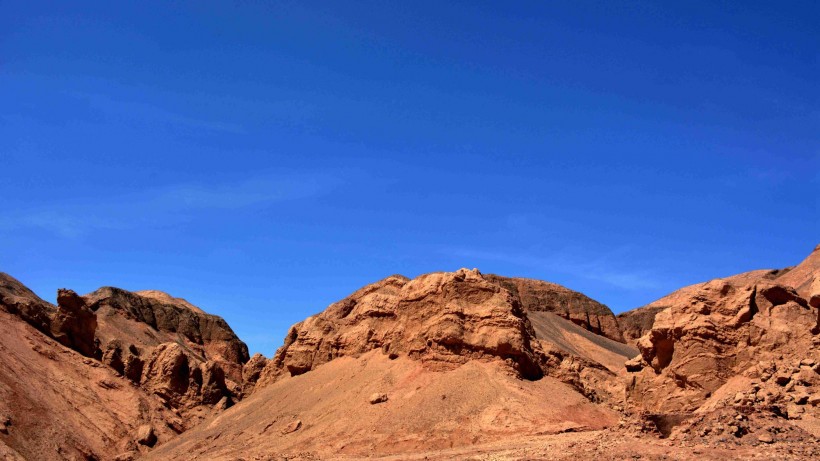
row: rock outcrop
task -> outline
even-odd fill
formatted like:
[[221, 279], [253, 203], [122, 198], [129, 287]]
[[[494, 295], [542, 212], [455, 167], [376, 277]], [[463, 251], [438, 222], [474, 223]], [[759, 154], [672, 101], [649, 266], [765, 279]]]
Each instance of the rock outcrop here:
[[103, 352], [103, 361], [132, 381], [161, 396], [178, 408], [191, 408], [201, 405], [213, 405], [224, 397], [234, 402], [243, 396], [243, 366], [248, 360], [247, 346], [238, 338], [222, 318], [205, 313], [185, 300], [157, 291], [130, 292], [117, 288], [105, 287], [82, 297], [87, 306], [94, 311], [99, 322], [97, 339]]
[[652, 328], [657, 314], [669, 307], [668, 305], [650, 305], [631, 310], [617, 315], [618, 324], [621, 328], [625, 341], [630, 344], [636, 344], [637, 340], [645, 334]]
[[163, 339], [180, 337], [192, 345], [201, 347], [211, 359], [238, 365], [237, 370], [241, 374], [241, 367], [249, 358], [247, 347], [234, 333], [222, 318], [204, 313], [199, 308], [191, 309], [188, 302], [157, 291], [150, 291], [148, 297], [113, 287], [104, 287], [84, 296], [87, 304], [105, 324], [100, 333], [101, 339], [105, 344], [109, 339], [119, 339], [134, 337], [136, 344], [140, 343], [152, 345], [153, 341], [139, 331], [122, 331], [133, 330], [130, 325], [122, 328], [122, 320], [136, 321], [146, 325], [157, 332], [165, 334]]
[[393, 357], [408, 356], [434, 369], [452, 368], [473, 359], [501, 360], [506, 362], [523, 377], [535, 379], [543, 375], [536, 352], [530, 339], [534, 334], [518, 299], [500, 286], [485, 279], [478, 271], [464, 269], [451, 273], [431, 273], [412, 280], [402, 276], [392, 276], [363, 288], [343, 300], [333, 304], [320, 314], [310, 317], [291, 328], [283, 346], [265, 368], [259, 384], [272, 382], [280, 375], [300, 375], [341, 356], [353, 356], [377, 349]]
[[[771, 282], [793, 288], [806, 300], [818, 291], [812, 285], [820, 276], [820, 244], [801, 262], [797, 265], [781, 269], [767, 269], [750, 271], [723, 278], [727, 282], [737, 285], [753, 284], [759, 282]], [[651, 328], [656, 315], [667, 308], [685, 303], [701, 289], [702, 283], [698, 283], [681, 288], [647, 305], [619, 314], [617, 320], [627, 342], [633, 344]]]
[[669, 307], [658, 314], [650, 331], [637, 342], [641, 353], [640, 364], [631, 363], [632, 375], [627, 391], [632, 404], [644, 410], [655, 412], [690, 412], [697, 409], [732, 378], [747, 372], [763, 360], [801, 360], [810, 351], [817, 351], [812, 331], [816, 323], [816, 313], [794, 289], [768, 281], [761, 281], [751, 284], [736, 284], [721, 278], [702, 285], [688, 300]]
[[50, 329], [52, 337], [65, 346], [75, 350], [88, 357], [100, 358], [101, 354], [95, 336], [97, 325], [96, 314], [86, 306], [85, 300], [79, 296], [72, 290], [60, 289], [57, 297], [58, 309], [51, 321]]
[[[203, 418], [227, 408], [243, 396], [243, 366], [248, 360], [247, 348], [221, 318], [207, 314], [184, 300], [154, 290], [141, 295], [114, 288], [103, 288], [83, 297], [68, 289], [59, 289], [56, 307], [42, 300], [18, 281], [5, 274], [0, 274], [0, 310], [10, 331], [0, 338], [0, 362], [6, 363], [0, 374], [0, 397], [13, 407], [0, 409], [21, 422], [6, 432], [14, 450], [34, 459], [54, 458], [48, 443], [62, 450], [59, 459], [113, 459], [118, 449], [125, 458], [132, 458], [192, 426]], [[20, 408], [32, 409], [40, 420], [53, 420], [61, 423], [43, 425], [28, 414], [22, 415], [16, 411]], [[88, 418], [103, 418], [97, 425], [105, 431], [86, 430]], [[49, 432], [49, 437], [40, 432], [44, 426]]]
[[243, 367], [242, 373], [243, 393], [248, 394], [252, 392], [261, 375], [268, 363], [268, 359], [259, 353], [255, 353]]
[[[517, 376], [532, 381], [548, 375], [570, 385], [590, 400], [606, 401], [619, 392], [607, 382], [616, 373], [606, 367], [612, 363], [622, 363], [627, 357], [620, 348], [635, 352], [629, 346], [595, 334], [566, 319], [545, 310], [526, 312], [518, 290], [511, 291], [495, 276], [485, 276], [477, 270], [462, 269], [456, 272], [426, 274], [411, 280], [402, 276], [392, 276], [358, 290], [350, 296], [329, 306], [325, 311], [293, 326], [290, 330], [283, 345], [261, 371], [255, 392], [285, 377], [301, 375], [342, 357], [356, 357], [376, 349], [392, 360], [402, 357], [418, 362], [427, 370], [439, 371], [452, 370], [473, 361], [498, 363]], [[538, 316], [539, 331], [534, 328], [529, 315]], [[585, 337], [575, 328], [600, 341]], [[577, 337], [578, 347], [570, 345]], [[529, 297], [530, 307], [537, 304]], [[570, 291], [560, 287], [561, 294]]]

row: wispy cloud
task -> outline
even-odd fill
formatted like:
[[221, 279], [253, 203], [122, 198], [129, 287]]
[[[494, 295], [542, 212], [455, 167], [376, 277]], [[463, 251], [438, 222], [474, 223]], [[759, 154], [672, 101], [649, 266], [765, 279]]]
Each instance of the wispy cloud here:
[[77, 237], [96, 230], [118, 230], [142, 227], [161, 227], [187, 220], [192, 215], [200, 211], [234, 210], [256, 206], [265, 206], [285, 201], [306, 198], [326, 194], [345, 181], [341, 176], [322, 173], [258, 177], [236, 182], [217, 184], [187, 183], [153, 188], [130, 194], [110, 197], [102, 196], [90, 199], [57, 201], [28, 209], [24, 211], [6, 213], [0, 220], [0, 231], [9, 231], [25, 229], [44, 229], [65, 237]]
[[605, 283], [609, 285], [628, 290], [640, 290], [657, 288], [663, 286], [650, 271], [629, 269], [622, 261], [628, 260], [628, 249], [620, 248], [612, 251], [607, 254], [588, 258], [564, 253], [555, 253], [545, 256], [542, 252], [520, 253], [494, 250], [490, 251], [461, 248], [445, 248], [441, 251], [451, 256], [478, 260], [495, 261], [557, 273], [561, 273]]
[[86, 102], [90, 107], [103, 113], [119, 117], [137, 118], [149, 123], [155, 123], [177, 125], [195, 129], [223, 132], [234, 134], [243, 134], [247, 132], [241, 125], [221, 120], [206, 119], [178, 113], [172, 111], [156, 105], [145, 102], [115, 99], [103, 94], [74, 92], [71, 95]]

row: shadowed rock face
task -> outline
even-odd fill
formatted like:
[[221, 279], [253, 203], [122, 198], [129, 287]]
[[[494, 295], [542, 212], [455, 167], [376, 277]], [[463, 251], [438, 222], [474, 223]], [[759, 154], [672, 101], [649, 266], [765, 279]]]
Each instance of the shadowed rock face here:
[[657, 315], [669, 306], [663, 305], [650, 305], [622, 313], [617, 316], [618, 323], [622, 330], [625, 341], [630, 344], [635, 344], [637, 340], [645, 334], [651, 329]]
[[551, 312], [571, 321], [592, 332], [620, 342], [624, 342], [624, 338], [615, 316], [608, 307], [582, 294], [553, 283], [533, 279], [504, 277], [488, 273], [485, 277], [490, 282], [498, 284], [518, 297], [523, 308], [528, 312]]
[[814, 334], [820, 334], [820, 277], [817, 277], [813, 282], [810, 288], [810, 305], [814, 308], [818, 310], [817, 314], [817, 320], [816, 325], [813, 331]]

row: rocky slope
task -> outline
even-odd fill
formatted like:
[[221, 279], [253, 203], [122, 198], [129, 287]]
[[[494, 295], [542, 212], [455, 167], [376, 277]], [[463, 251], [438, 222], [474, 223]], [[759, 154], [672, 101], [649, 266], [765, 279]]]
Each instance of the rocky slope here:
[[197, 423], [200, 419], [229, 406], [243, 395], [242, 367], [248, 360], [247, 349], [221, 318], [209, 315], [181, 300], [156, 292], [144, 296], [113, 288], [103, 288], [83, 297], [65, 288], [58, 291], [57, 306], [44, 301], [11, 276], [0, 273], [0, 312], [3, 330], [0, 335], [0, 417], [4, 422], [0, 432], [0, 441], [8, 453], [28, 459], [111, 459], [120, 453], [127, 458], [167, 440]]
[[184, 460], [287, 459], [304, 457], [308, 459], [336, 459], [341, 457], [396, 456], [398, 460], [410, 453], [455, 447], [508, 438], [514, 434], [553, 434], [574, 431], [596, 430], [617, 424], [618, 414], [607, 407], [592, 403], [570, 386], [550, 376], [534, 381], [517, 379], [503, 363], [475, 360], [449, 370], [434, 370], [405, 355], [392, 360], [376, 349], [357, 357], [343, 356], [298, 376], [286, 377], [260, 389], [228, 411], [159, 448], [147, 459]]
[[[412, 280], [397, 275], [368, 286], [293, 327], [274, 359], [256, 358], [246, 372], [260, 375], [254, 394], [227, 412], [151, 453], [155, 459], [230, 459], [238, 453], [252, 457], [276, 456], [298, 459], [383, 456], [387, 459], [445, 459], [459, 453], [479, 458], [505, 446], [499, 440], [544, 438], [544, 444], [553, 443], [556, 431], [602, 431], [589, 446], [565, 445], [567, 459], [583, 454], [602, 458], [626, 456], [630, 450], [616, 441], [633, 439], [636, 455], [652, 453], [677, 459], [721, 459], [762, 455], [784, 459], [809, 459], [820, 454], [816, 445], [818, 412], [818, 309], [820, 293], [803, 294], [773, 279], [787, 271], [759, 271], [688, 287], [668, 297], [626, 337], [643, 333], [636, 349], [605, 336], [606, 312], [599, 312], [600, 325], [590, 309], [590, 322], [551, 306], [569, 306], [557, 295], [530, 293], [549, 284], [519, 282], [464, 269], [456, 272], [428, 274]], [[519, 451], [510, 460], [536, 456], [537, 450]], [[549, 409], [557, 410], [573, 428], [564, 427]], [[685, 447], [699, 444], [709, 451], [688, 452]], [[606, 456], [606, 445], [617, 447]], [[553, 452], [548, 458], [565, 459]]]
[[520, 300], [521, 306], [528, 312], [550, 312], [573, 322], [587, 330], [619, 342], [624, 342], [624, 338], [616, 318], [608, 307], [584, 295], [557, 284], [533, 279], [504, 277], [492, 274], [487, 274], [484, 279], [501, 286], [509, 291]]

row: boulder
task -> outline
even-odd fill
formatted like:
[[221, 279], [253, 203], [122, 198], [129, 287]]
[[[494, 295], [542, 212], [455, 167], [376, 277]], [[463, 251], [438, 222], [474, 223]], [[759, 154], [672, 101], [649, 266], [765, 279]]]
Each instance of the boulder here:
[[388, 400], [388, 396], [386, 394], [382, 393], [374, 393], [368, 398], [368, 402], [371, 404], [376, 404], [385, 402]]
[[244, 393], [248, 394], [253, 391], [264, 369], [268, 362], [268, 359], [258, 352], [252, 356], [248, 362], [244, 364], [242, 371], [242, 389]]
[[150, 358], [146, 361], [141, 381], [142, 386], [147, 390], [158, 395], [164, 399], [176, 403], [180, 403], [180, 398], [188, 392], [190, 373], [191, 368], [186, 354], [182, 346], [176, 343], [164, 343], [152, 351]]
[[202, 378], [202, 384], [200, 390], [200, 402], [207, 405], [212, 405], [217, 403], [224, 397], [229, 395], [226, 385], [224, 372], [218, 363], [211, 361], [203, 362], [199, 367]]
[[147, 446], [152, 447], [156, 444], [157, 438], [154, 429], [151, 425], [142, 425], [137, 429], [135, 438], [138, 444]]

